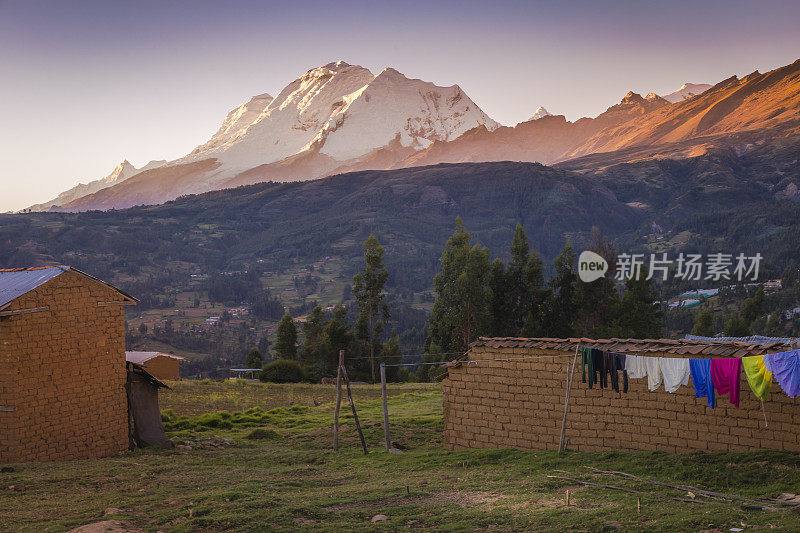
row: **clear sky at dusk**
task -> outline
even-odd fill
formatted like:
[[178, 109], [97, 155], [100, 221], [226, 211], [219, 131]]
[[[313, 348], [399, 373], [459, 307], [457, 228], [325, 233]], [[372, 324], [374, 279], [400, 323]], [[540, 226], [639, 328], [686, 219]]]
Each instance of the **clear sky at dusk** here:
[[714, 83], [728, 77], [786, 65], [800, 57], [800, 1], [557, 2], [470, 1], [338, 2], [48, 2], [0, 0], [0, 184], [0, 212], [50, 199], [70, 186], [102, 177], [125, 157], [138, 167], [151, 159], [175, 159], [208, 139], [229, 110], [256, 93], [273, 94], [310, 68], [341, 59], [377, 72], [390, 65], [408, 76], [444, 85], [458, 84], [489, 116], [509, 126], [528, 118], [539, 105], [570, 119], [596, 115], [620, 100], [628, 90], [666, 94], [685, 82]]

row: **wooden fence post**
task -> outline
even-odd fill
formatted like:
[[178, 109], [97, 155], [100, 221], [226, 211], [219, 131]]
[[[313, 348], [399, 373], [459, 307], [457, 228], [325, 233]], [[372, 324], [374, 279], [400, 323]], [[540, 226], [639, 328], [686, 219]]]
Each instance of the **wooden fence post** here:
[[345, 381], [348, 397], [350, 403], [356, 426], [361, 442], [365, 456], [368, 452], [363, 434], [358, 417], [352, 396], [350, 386], [348, 375], [346, 369], [343, 364], [342, 369], [342, 374]]
[[569, 363], [567, 370], [568, 371], [565, 395], [564, 411], [563, 415], [559, 446], [559, 453], [563, 452], [565, 445], [565, 435], [567, 416], [571, 390], [571, 386], [577, 361], [578, 354], [580, 350], [580, 344], [576, 345], [575, 354], [570, 368]]
[[338, 451], [339, 421], [339, 415], [342, 393], [342, 371], [344, 364], [344, 350], [340, 350], [339, 355], [339, 363], [337, 371], [336, 388], [336, 398], [334, 414], [334, 426], [333, 447], [334, 451]]
[[389, 451], [391, 447], [390, 439], [389, 424], [387, 401], [387, 387], [385, 363], [381, 363], [380, 368], [381, 387], [382, 393], [383, 417], [383, 421], [385, 437], [385, 446], [387, 451]]

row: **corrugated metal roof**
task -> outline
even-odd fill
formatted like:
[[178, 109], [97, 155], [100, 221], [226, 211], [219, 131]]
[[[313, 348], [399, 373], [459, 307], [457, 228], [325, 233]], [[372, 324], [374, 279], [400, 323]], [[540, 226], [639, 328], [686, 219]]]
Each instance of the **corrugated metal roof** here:
[[686, 340], [696, 340], [718, 342], [730, 342], [735, 341], [744, 342], [752, 344], [772, 344], [781, 342], [788, 345], [796, 342], [797, 338], [781, 337], [771, 337], [759, 335], [755, 335], [746, 337], [708, 337], [688, 334], [684, 336]]
[[140, 364], [145, 362], [158, 356], [162, 356], [171, 358], [179, 360], [183, 360], [185, 358], [178, 356], [157, 352], [135, 351], [126, 351], [126, 360], [133, 363]]
[[0, 310], [17, 298], [38, 287], [49, 280], [69, 270], [78, 273], [98, 282], [108, 286], [130, 300], [136, 303], [136, 299], [123, 291], [95, 277], [68, 266], [59, 265], [59, 266], [6, 269], [0, 269]]
[[69, 267], [63, 266], [17, 269], [10, 269], [0, 270], [0, 308], [4, 307], [12, 301], [43, 284], [47, 281], [69, 270]]

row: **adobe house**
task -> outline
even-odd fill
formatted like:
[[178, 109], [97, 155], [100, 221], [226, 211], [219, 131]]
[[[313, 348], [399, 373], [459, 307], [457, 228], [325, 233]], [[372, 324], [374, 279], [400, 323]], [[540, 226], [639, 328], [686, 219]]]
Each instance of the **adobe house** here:
[[180, 380], [179, 365], [180, 361], [185, 360], [182, 357], [158, 352], [132, 351], [126, 351], [126, 361], [137, 364], [145, 369], [151, 375], [160, 380]]
[[128, 449], [129, 437], [124, 333], [124, 306], [136, 304], [135, 298], [112, 286], [78, 270], [65, 266], [0, 270], [0, 462], [52, 461], [102, 457], [122, 453]]
[[[447, 372], [442, 376], [444, 400], [444, 440], [446, 449], [485, 448], [513, 448], [529, 450], [559, 449], [564, 418], [568, 371], [579, 345], [618, 353], [660, 357], [706, 358], [760, 355], [793, 349], [781, 342], [768, 345], [733, 342], [657, 339], [626, 339], [478, 338], [461, 359], [473, 363], [455, 362], [448, 365]], [[630, 379], [627, 393], [587, 386], [582, 380], [581, 361], [579, 355], [572, 379], [564, 433], [566, 448], [584, 451], [622, 450], [660, 450], [676, 453], [698, 450], [735, 451], [762, 448], [800, 452], [797, 428], [800, 423], [800, 407], [775, 384], [764, 402], [765, 412], [742, 373], [740, 385], [740, 407], [731, 406], [727, 396], [717, 396], [716, 409], [709, 408], [705, 398], [696, 398], [691, 381], [673, 393], [665, 392], [663, 385], [653, 392], [648, 389], [647, 379]]]

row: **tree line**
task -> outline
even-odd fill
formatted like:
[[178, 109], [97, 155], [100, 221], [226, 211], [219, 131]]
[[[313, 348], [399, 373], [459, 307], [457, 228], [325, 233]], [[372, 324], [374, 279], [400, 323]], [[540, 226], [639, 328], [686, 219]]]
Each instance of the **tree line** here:
[[592, 232], [592, 243], [589, 249], [603, 256], [610, 266], [611, 274], [589, 283], [580, 282], [576, 268], [576, 256], [569, 241], [553, 261], [553, 275], [545, 282], [543, 263], [537, 251], [531, 247], [521, 225], [517, 224], [510, 248], [510, 259], [506, 264], [500, 257], [492, 260], [488, 248], [472, 243], [472, 238], [459, 217], [453, 234], [447, 241], [441, 260], [441, 270], [434, 279], [436, 298], [430, 320], [430, 332], [425, 344], [429, 361], [446, 360], [451, 353], [465, 352], [470, 343], [480, 336], [505, 337], [598, 337], [649, 338], [658, 337], [662, 331], [661, 311], [656, 293], [650, 281], [643, 276], [626, 280], [620, 287], [613, 278], [616, 250], [595, 228]]
[[[517, 224], [510, 247], [510, 261], [492, 257], [486, 247], [475, 243], [459, 217], [454, 232], [446, 242], [440, 261], [442, 267], [432, 282], [436, 293], [425, 343], [425, 362], [448, 360], [455, 353], [463, 353], [478, 336], [507, 337], [572, 337], [576, 336], [653, 338], [660, 336], [662, 328], [661, 311], [654, 288], [644, 276], [629, 279], [620, 287], [610, 275], [589, 283], [579, 281], [574, 250], [568, 241], [553, 262], [553, 273], [546, 281], [543, 260], [530, 244], [522, 226]], [[310, 312], [299, 330], [288, 310], [278, 325], [275, 352], [279, 359], [298, 362], [312, 376], [335, 375], [339, 350], [345, 350], [348, 355], [348, 371], [359, 379], [375, 381], [375, 368], [382, 362], [396, 363], [403, 360], [397, 333], [393, 331], [387, 342], [381, 342], [381, 334], [389, 315], [384, 296], [384, 288], [389, 276], [383, 262], [383, 248], [373, 235], [364, 242], [365, 269], [354, 276], [353, 290], [359, 317], [351, 324], [345, 306], [337, 306], [329, 317], [319, 305]], [[614, 273], [616, 250], [594, 229], [590, 249], [605, 257]], [[416, 377], [429, 379], [428, 367], [421, 367]], [[297, 346], [300, 331], [304, 342]], [[393, 374], [409, 377], [407, 372]]]

